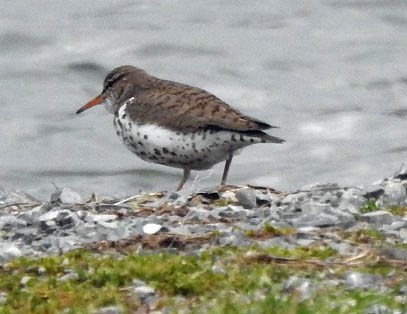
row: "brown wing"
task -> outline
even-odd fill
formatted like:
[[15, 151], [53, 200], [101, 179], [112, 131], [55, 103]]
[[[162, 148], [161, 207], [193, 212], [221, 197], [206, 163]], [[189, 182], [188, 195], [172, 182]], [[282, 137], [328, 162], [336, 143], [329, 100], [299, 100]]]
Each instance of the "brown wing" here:
[[144, 121], [155, 123], [174, 130], [193, 130], [202, 127], [211, 127], [241, 131], [260, 130], [271, 128], [271, 125], [247, 116], [232, 108], [220, 99], [206, 91], [198, 88], [170, 81], [159, 80], [154, 87], [136, 92], [133, 102], [128, 108], [128, 112], [131, 118], [136, 120], [142, 117]]

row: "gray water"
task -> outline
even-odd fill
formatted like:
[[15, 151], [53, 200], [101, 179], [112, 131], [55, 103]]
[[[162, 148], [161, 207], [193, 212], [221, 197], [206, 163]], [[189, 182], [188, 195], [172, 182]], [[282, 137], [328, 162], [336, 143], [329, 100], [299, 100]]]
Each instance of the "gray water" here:
[[[364, 184], [394, 173], [407, 158], [406, 122], [407, 116], [407, 0], [299, 1], [276, 0], [250, 1], [153, 1], [149, 0], [129, 1], [33, 1], [21, 0], [16, 1], [2, 1], [0, 13], [0, 115], [0, 185], [22, 189], [42, 199], [55, 189], [54, 185], [61, 187], [67, 186], [89, 193], [93, 192], [118, 195], [131, 195], [142, 190], [166, 190], [174, 188], [181, 175], [181, 170], [144, 162], [127, 151], [116, 136], [112, 124], [112, 116], [101, 107], [94, 108], [79, 116], [73, 114], [77, 109], [100, 92], [105, 74], [118, 65], [133, 64], [159, 77], [179, 81], [207, 89], [243, 112], [281, 127], [271, 133], [288, 141], [282, 145], [252, 145], [234, 159], [229, 178], [229, 183], [266, 185], [279, 189], [295, 189], [314, 182], [337, 182], [341, 184]], [[213, 186], [221, 180], [222, 164], [209, 171], [192, 173], [197, 187]]]

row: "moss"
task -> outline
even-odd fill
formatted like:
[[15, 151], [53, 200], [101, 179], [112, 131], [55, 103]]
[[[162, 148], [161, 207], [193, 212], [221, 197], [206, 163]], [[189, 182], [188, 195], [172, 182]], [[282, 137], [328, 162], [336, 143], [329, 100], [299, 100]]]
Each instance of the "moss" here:
[[244, 232], [248, 237], [258, 239], [271, 238], [277, 236], [282, 236], [289, 235], [295, 233], [295, 229], [290, 227], [284, 228], [278, 228], [268, 224], [265, 224], [261, 230], [257, 231], [248, 230]]
[[379, 210], [379, 208], [376, 203], [376, 199], [372, 199], [374, 198], [370, 199], [365, 203], [362, 206], [359, 210], [359, 212], [363, 214], [363, 213], [367, 213]]
[[[247, 251], [302, 260], [323, 260], [336, 257], [336, 251], [323, 246], [314, 246], [289, 249], [274, 247], [265, 249], [254, 246], [250, 248], [235, 248], [229, 247], [208, 249], [199, 254], [179, 254], [161, 253], [117, 255], [99, 255], [83, 250], [77, 250], [63, 255], [36, 259], [32, 258], [23, 258], [17, 259], [0, 268], [0, 291], [5, 292], [7, 299], [5, 304], [0, 305], [0, 313], [89, 313], [102, 306], [115, 305], [123, 308], [124, 313], [136, 311], [142, 302], [131, 293], [132, 280], [142, 280], [156, 290], [158, 299], [157, 308], [164, 307], [176, 313], [180, 310], [197, 313], [358, 313], [375, 303], [388, 304], [393, 309], [401, 309], [403, 305], [394, 299], [398, 288], [391, 289], [386, 293], [379, 293], [375, 291], [348, 291], [340, 287], [332, 289], [318, 289], [312, 298], [301, 302], [296, 292], [288, 292], [283, 289], [284, 281], [292, 275], [304, 277], [315, 280], [318, 287], [319, 278], [342, 276], [343, 267], [325, 269], [321, 266], [312, 267], [299, 263], [295, 267], [291, 264], [267, 262], [247, 258]], [[385, 265], [372, 265], [363, 269], [365, 271], [391, 275], [390, 268]], [[60, 280], [67, 273], [77, 273], [71, 279]], [[402, 276], [402, 270], [392, 268], [394, 276]], [[31, 279], [23, 285], [21, 279], [28, 275]]]
[[400, 216], [404, 216], [407, 215], [407, 206], [390, 206], [387, 210], [394, 215]]
[[345, 234], [345, 238], [353, 242], [359, 243], [370, 244], [376, 246], [381, 246], [385, 240], [385, 236], [379, 230], [373, 229], [362, 229], [351, 233], [347, 232]]

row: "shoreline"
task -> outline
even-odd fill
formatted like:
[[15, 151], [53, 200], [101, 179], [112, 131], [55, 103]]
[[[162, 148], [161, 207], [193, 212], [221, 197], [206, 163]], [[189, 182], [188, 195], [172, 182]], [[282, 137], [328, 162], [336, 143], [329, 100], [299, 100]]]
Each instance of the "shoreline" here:
[[[0, 202], [0, 228], [2, 235], [0, 242], [0, 263], [2, 268], [24, 257], [37, 261], [43, 258], [57, 259], [59, 255], [68, 256], [79, 250], [96, 253], [99, 257], [120, 256], [142, 256], [146, 254], [169, 254], [173, 256], [197, 256], [198, 260], [209, 251], [237, 249], [236, 255], [252, 263], [295, 265], [307, 268], [321, 268], [325, 271], [334, 270], [330, 277], [334, 278], [336, 286], [348, 289], [381, 289], [393, 297], [398, 296], [402, 299], [401, 306], [407, 305], [407, 299], [401, 291], [407, 290], [407, 278], [398, 278], [407, 266], [407, 167], [397, 174], [365, 187], [341, 187], [335, 184], [315, 185], [297, 191], [286, 193], [276, 191], [270, 188], [249, 186], [243, 187], [230, 186], [188, 194], [187, 191], [147, 193], [125, 199], [107, 198], [94, 195], [88, 199], [66, 187], [52, 194], [48, 202], [38, 203], [23, 192], [2, 190]], [[293, 274], [280, 285], [287, 285], [299, 293], [298, 299], [306, 301], [328, 284], [327, 278], [316, 284], [316, 278], [305, 278]], [[363, 271], [355, 269], [369, 264], [373, 265], [386, 265], [394, 270], [393, 275], [379, 276], [368, 268]], [[151, 281], [140, 285], [153, 290], [145, 302], [151, 308], [159, 298], [157, 288], [151, 288]], [[390, 278], [399, 282], [396, 289], [392, 284]], [[349, 267], [347, 272], [336, 270]], [[311, 290], [305, 289], [308, 284]]]

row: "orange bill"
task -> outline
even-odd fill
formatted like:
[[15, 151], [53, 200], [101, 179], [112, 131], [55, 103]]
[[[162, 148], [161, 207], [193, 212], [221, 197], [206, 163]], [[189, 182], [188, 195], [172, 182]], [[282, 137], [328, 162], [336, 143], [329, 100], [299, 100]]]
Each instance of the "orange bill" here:
[[78, 114], [96, 105], [98, 105], [102, 103], [105, 99], [106, 98], [102, 95], [99, 95], [93, 99], [76, 111], [76, 114]]

